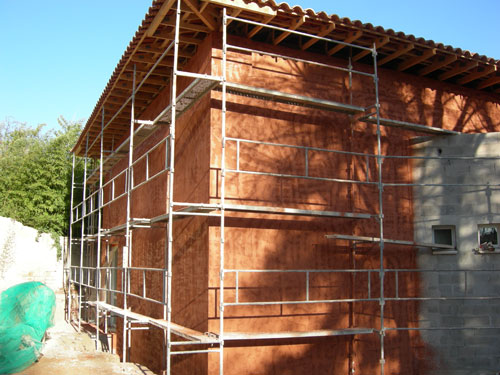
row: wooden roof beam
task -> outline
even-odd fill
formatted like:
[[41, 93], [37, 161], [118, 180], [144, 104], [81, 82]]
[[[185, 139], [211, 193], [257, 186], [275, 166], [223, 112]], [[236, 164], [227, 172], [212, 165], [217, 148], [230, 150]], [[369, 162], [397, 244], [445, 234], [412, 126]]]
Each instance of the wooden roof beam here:
[[[147, 50], [142, 49], [135, 55], [141, 57], [143, 56], [153, 60], [155, 63], [157, 59], [158, 58], [151, 56], [147, 56], [147, 54], [156, 54], [154, 55], [162, 54], [165, 50], [161, 48], [155, 48], [151, 49], [147, 49]], [[188, 52], [186, 52], [180, 49], [178, 55], [181, 57], [186, 57], [191, 58], [195, 54]], [[174, 55], [174, 51], [172, 50], [165, 56], [172, 56]]]
[[148, 37], [152, 37], [155, 33], [157, 29], [162, 22], [176, 0], [167, 0], [161, 7], [151, 23], [146, 33], [147, 38]]
[[[207, 27], [202, 25], [192, 24], [187, 22], [183, 22], [181, 21], [179, 25], [180, 29], [183, 29], [198, 32], [210, 33], [210, 29]], [[161, 23], [164, 25], [175, 27], [175, 19], [170, 19]]]
[[422, 55], [411, 58], [401, 63], [397, 66], [397, 70], [399, 71], [403, 71], [412, 67], [426, 60], [427, 60], [435, 55], [437, 51], [435, 47], [426, 51], [424, 51]]
[[[255, 26], [248, 32], [247, 37], [250, 38], [251, 38], [257, 34], [264, 26]], [[263, 21], [260, 22], [266, 24], [269, 23], [274, 17], [274, 15], [270, 16], [266, 16]]]
[[[131, 92], [125, 89], [121, 89], [117, 87], [116, 88], [115, 87], [110, 95], [115, 97], [128, 98], [131, 96]], [[142, 92], [137, 92], [136, 94], [136, 98], [138, 98], [142, 100], [151, 100], [153, 97], [149, 94]]]
[[[228, 11], [228, 15], [234, 17], [238, 17], [239, 15], [239, 14], [244, 10], [240, 9], [229, 8]], [[232, 19], [228, 19], [227, 21], [227, 25], [228, 25], [233, 21]], [[222, 24], [219, 28], [219, 31], [221, 31], [223, 30], [223, 26]]]
[[486, 66], [483, 70], [468, 74], [468, 75], [457, 80], [457, 83], [462, 85], [483, 77], [497, 71], [497, 67], [494, 65], [490, 66]]
[[[147, 79], [145, 83], [147, 84], [151, 84], [159, 86], [165, 86], [169, 84], [169, 79], [166, 77], [161, 77], [163, 76], [155, 77], [152, 73]], [[126, 73], [128, 74], [123, 74], [120, 78], [121, 80], [133, 82], [133, 78], [132, 74]]]
[[201, 12], [197, 5], [198, 4], [195, 4], [193, 0], [182, 0], [206, 26], [212, 31], [216, 30], [218, 27], [214, 19], [211, 18], [211, 16], [206, 14], [206, 12]]
[[[329, 26], [322, 27], [320, 31], [317, 35], [317, 36], [322, 37], [324, 37], [330, 33], [335, 29], [335, 23], [331, 23], [327, 25]], [[312, 38], [305, 43], [301, 46], [301, 50], [306, 50], [312, 46], [314, 44], [319, 41], [319, 39], [313, 38]]]
[[446, 72], [445, 72], [438, 76], [438, 79], [442, 81], [448, 79], [472, 69], [478, 66], [478, 61], [470, 61], [470, 62], [465, 64], [465, 65], [458, 64], [452, 69]]
[[[155, 16], [152, 22], [146, 31], [142, 36], [138, 42], [139, 46], [145, 38], [148, 37], [149, 33], [153, 34], [161, 23], [170, 9], [175, 0], [166, 0], [158, 12]], [[91, 126], [90, 124], [88, 129], [87, 125], [81, 133], [73, 150], [76, 154], [80, 154], [82, 151], [84, 137], [86, 132]], [[130, 61], [130, 56], [135, 53], [137, 46], [132, 50], [130, 55], [126, 60], [122, 66], [124, 66], [120, 70], [119, 75], [125, 72]], [[91, 115], [88, 121], [93, 119], [100, 112], [101, 108], [101, 99], [99, 99], [97, 106]], [[109, 88], [108, 85], [106, 91], [104, 94], [104, 99], [114, 87], [114, 82]]]
[[379, 66], [383, 65], [407, 53], [413, 49], [414, 49], [414, 44], [409, 44], [397, 50], [393, 53], [378, 61], [377, 64]]
[[[390, 39], [389, 36], [385, 36], [385, 37], [377, 39], [375, 42], [375, 46], [377, 49], [380, 48], [388, 43], [389, 43]], [[352, 61], [357, 61], [369, 54], [372, 52], [368, 50], [364, 50], [356, 54], [352, 59]]]
[[[301, 26], [306, 20], [306, 16], [301, 16], [299, 19], [295, 20], [289, 28], [291, 30], [295, 30]], [[291, 34], [291, 32], [283, 32], [273, 40], [273, 44], [276, 45], [278, 44]]]
[[423, 76], [424, 76], [433, 72], [454, 62], [458, 59], [458, 55], [450, 55], [442, 59], [437, 59], [432, 63], [428, 66], [418, 71], [418, 75]]
[[[160, 88], [154, 87], [149, 87], [143, 84], [139, 90], [139, 92], [149, 93], [158, 94], [161, 90]], [[132, 83], [128, 81], [122, 81], [117, 84], [116, 88], [119, 89], [127, 89], [131, 90], [132, 88]]]
[[[136, 65], [136, 74], [146, 74], [150, 71], [151, 67], [147, 64], [143, 64], [137, 65], [139, 63], [130, 62], [125, 68], [124, 73], [128, 76], [129, 74], [133, 75], [134, 69], [134, 65]], [[170, 78], [172, 72], [173, 60], [174, 59], [170, 59], [172, 63], [171, 65], [157, 66], [152, 73], [157, 76], [162, 76]]]
[[[116, 106], [120, 107], [124, 102], [123, 97], [119, 97], [109, 96], [106, 100], [106, 106], [111, 106], [116, 107]], [[137, 98], [135, 100], [137, 104], [142, 105], [148, 105], [150, 101], [151, 100], [145, 100]]]
[[[154, 59], [149, 57], [134, 55], [131, 60], [133, 62], [137, 63], [141, 63], [153, 65], [157, 61]], [[173, 56], [168, 56], [171, 58], [165, 58], [160, 61], [157, 66], [164, 67], [172, 67], [173, 65]], [[145, 70], [140, 70], [143, 71], [149, 71], [150, 67], [149, 67]]]
[[[104, 134], [105, 138], [108, 133], [113, 133], [113, 130], [120, 130], [124, 127], [120, 124], [116, 124], [114, 120], [113, 123], [108, 124], [108, 125], [104, 131]], [[93, 131], [98, 134], [101, 130], [101, 124], [100, 122], [98, 123], [94, 123]], [[127, 119], [123, 118], [115, 118], [115, 120], [127, 120], [129, 124], [130, 122], [130, 115]], [[106, 116], [105, 119], [105, 123], [109, 122], [109, 120], [113, 117], [111, 116]]]
[[[500, 84], [500, 76], [496, 75], [481, 82], [475, 87], [478, 89], [483, 89], [492, 86], [496, 84]], [[498, 89], [494, 92], [497, 92], [498, 93], [500, 89]]]
[[[362, 36], [363, 32], [362, 30], [359, 30], [355, 32], [350, 32], [347, 36], [343, 41], [343, 42], [347, 43], [351, 43], [358, 39]], [[345, 47], [347, 47], [343, 44], [337, 44], [336, 46], [330, 49], [327, 53], [328, 55], [332, 55], [338, 52], [344, 48]]]
[[[127, 124], [126, 129], [128, 129], [130, 124], [130, 116], [126, 117], [116, 117], [113, 121], [112, 123], [108, 124], [108, 126], [105, 130], [105, 135], [110, 132], [114, 135], [116, 133], [112, 131], [122, 131], [123, 129], [123, 124]], [[105, 118], [105, 122], [107, 123], [111, 120], [112, 116]], [[99, 125], [99, 132], [100, 130], [100, 123]]]
[[[161, 31], [157, 31], [154, 37], [158, 39], [173, 41], [175, 38], [175, 33], [173, 32], [169, 32], [166, 30], [159, 30]], [[197, 45], [201, 44], [204, 41], [201, 39], [191, 37], [187, 37], [180, 35], [180, 43], [192, 44]], [[150, 45], [151, 44], [144, 44], [144, 43], [139, 46], [139, 50], [142, 51], [146, 51]]]
[[[130, 116], [128, 116], [124, 114], [125, 115], [119, 115], [115, 117], [113, 121], [119, 120], [126, 121], [130, 122]], [[118, 130], [122, 127], [118, 124], [115, 124], [113, 127], [110, 123], [106, 129], [106, 130], [111, 129], [118, 129]], [[109, 122], [113, 116], [109, 115], [110, 116], [105, 116], [105, 123]]]

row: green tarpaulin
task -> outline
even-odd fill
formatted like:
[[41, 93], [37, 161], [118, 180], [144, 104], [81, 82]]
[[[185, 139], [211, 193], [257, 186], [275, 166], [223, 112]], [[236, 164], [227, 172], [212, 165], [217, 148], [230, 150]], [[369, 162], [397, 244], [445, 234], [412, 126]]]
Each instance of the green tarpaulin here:
[[42, 345], [41, 341], [47, 328], [52, 327], [55, 308], [55, 295], [53, 291], [40, 282], [29, 282], [16, 285], [2, 292], [0, 296], [0, 374], [11, 374], [21, 371], [29, 366], [38, 359]]

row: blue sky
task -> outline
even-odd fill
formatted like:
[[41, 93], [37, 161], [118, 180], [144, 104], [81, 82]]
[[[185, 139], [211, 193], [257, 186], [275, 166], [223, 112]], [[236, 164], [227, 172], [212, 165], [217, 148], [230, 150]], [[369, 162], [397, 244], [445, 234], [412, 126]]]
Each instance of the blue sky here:
[[[24, 122], [31, 126], [43, 123], [47, 124], [46, 129], [57, 128], [57, 118], [61, 115], [70, 120], [86, 119], [91, 113], [110, 76], [151, 4], [151, 0], [87, 0], [83, 1], [49, 0], [0, 0], [0, 117], [0, 121], [13, 120]], [[421, 0], [417, 1], [385, 0], [292, 0], [289, 4], [359, 20], [450, 45], [500, 59], [500, 42], [498, 38], [498, 18], [500, 14], [500, 0], [484, 0], [473, 2], [469, 0]]]

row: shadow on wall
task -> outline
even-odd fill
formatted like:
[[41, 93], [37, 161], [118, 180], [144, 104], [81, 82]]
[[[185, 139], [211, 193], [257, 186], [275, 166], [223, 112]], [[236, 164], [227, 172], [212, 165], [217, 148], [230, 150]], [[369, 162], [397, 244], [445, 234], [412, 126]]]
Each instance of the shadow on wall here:
[[[377, 189], [372, 185], [347, 184], [265, 174], [275, 173], [287, 175], [375, 181], [377, 174], [375, 163], [367, 164], [358, 157], [314, 151], [306, 156], [303, 150], [266, 145], [242, 144], [238, 147], [227, 145], [227, 167], [264, 174], [259, 176], [228, 173], [226, 183], [226, 203], [261, 205], [360, 213], [376, 213], [378, 209]], [[378, 225], [374, 220], [319, 219], [305, 218], [297, 221], [286, 217], [274, 217], [270, 220], [226, 219], [226, 268], [241, 269], [316, 270], [379, 269], [379, 246], [365, 245], [357, 249], [324, 239], [326, 234], [339, 233], [378, 236]], [[253, 99], [229, 96], [227, 106], [227, 136], [283, 144], [352, 151], [374, 154], [377, 150], [373, 127], [350, 123], [348, 116], [295, 107], [292, 112], [287, 104], [269, 103]], [[380, 368], [380, 338], [375, 332], [371, 335], [341, 336], [283, 346], [272, 346], [246, 353], [249, 358], [255, 355], [255, 361], [232, 361], [229, 373], [260, 371], [271, 374], [298, 373], [348, 373], [352, 370], [362, 373], [377, 373]], [[299, 331], [380, 326], [380, 310], [378, 302], [287, 305], [246, 308], [226, 308], [227, 331]], [[325, 84], [325, 72], [287, 65], [278, 73], [269, 69], [256, 73], [256, 62], [254, 57], [252, 85], [333, 100], [347, 99], [347, 77], [329, 75], [329, 91]], [[281, 273], [267, 274], [247, 273], [238, 280], [240, 301], [305, 301], [305, 273]], [[386, 374], [429, 374], [432, 367], [432, 354], [417, 332], [389, 332], [385, 338]], [[367, 298], [368, 275], [361, 273], [353, 275], [330, 273], [309, 276], [310, 299]], [[413, 240], [412, 193], [410, 188], [402, 188], [402, 192], [387, 188], [384, 201], [386, 219], [384, 229], [386, 238]], [[393, 302], [386, 305], [385, 325], [391, 327], [414, 327], [418, 325], [418, 302]], [[412, 269], [417, 268], [416, 251], [387, 246], [384, 267]], [[408, 134], [383, 129], [383, 152], [402, 155], [409, 154]], [[384, 177], [396, 182], [411, 182], [411, 168], [407, 161], [391, 161], [384, 164]], [[418, 294], [420, 282], [418, 276], [400, 280], [400, 288], [413, 296]], [[375, 272], [369, 278], [372, 290], [369, 298], [377, 298], [380, 285]], [[388, 276], [385, 284], [387, 296], [395, 296], [394, 279]], [[225, 285], [235, 289], [235, 280], [228, 278]], [[220, 101], [212, 100], [213, 108], [220, 108]], [[242, 357], [244, 352], [235, 349], [232, 353]], [[298, 79], [289, 79], [290, 68]], [[226, 292], [227, 299], [235, 298], [234, 293]], [[371, 95], [363, 95], [361, 101], [367, 101]], [[263, 353], [267, 348], [273, 357]]]
[[[254, 173], [226, 173], [226, 203], [260, 205], [374, 214], [378, 211], [378, 194], [375, 186], [306, 179], [299, 176], [375, 181], [377, 176], [376, 162], [367, 163], [356, 156], [337, 155], [302, 149], [229, 141], [226, 150], [227, 167]], [[325, 240], [324, 234], [338, 233], [379, 236], [378, 225], [374, 220], [323, 219], [278, 217], [252, 220], [246, 217], [226, 220], [226, 253], [225, 268], [290, 270], [295, 269], [378, 269], [380, 260], [378, 245], [353, 246]], [[226, 134], [231, 137], [283, 144], [352, 151], [376, 154], [375, 126], [351, 122], [348, 116], [228, 94]], [[494, 120], [495, 103], [489, 98], [472, 90], [459, 91], [437, 82], [420, 78], [414, 81], [409, 75], [380, 70], [381, 116], [459, 131], [490, 131], [500, 127]], [[309, 343], [299, 342], [282, 347], [272, 345], [251, 351], [232, 349], [230, 373], [318, 373], [379, 372], [380, 343], [378, 334], [331, 338]], [[230, 53], [227, 60], [238, 68], [229, 69], [229, 81], [362, 106], [374, 104], [373, 82], [368, 78], [355, 78], [350, 91], [348, 75], [322, 67], [315, 67], [260, 55]], [[227, 307], [225, 325], [227, 331], [299, 331], [356, 327], [380, 327], [380, 309], [377, 302], [263, 306], [247, 308]], [[436, 371], [433, 349], [417, 331], [389, 331], [385, 338], [386, 374], [424, 374]], [[239, 300], [248, 302], [263, 301], [306, 300], [305, 275], [298, 273], [250, 274], [239, 274]], [[367, 282], [371, 283], [371, 298], [377, 298], [380, 285], [376, 272], [368, 276], [360, 272], [350, 276], [334, 273], [310, 276], [310, 297], [321, 299], [349, 298], [366, 298]], [[412, 187], [386, 187], [384, 194], [384, 237], [401, 240], [414, 240]], [[416, 301], [386, 303], [384, 323], [386, 327], [419, 327], [420, 304]], [[382, 127], [382, 154], [411, 155], [410, 139], [420, 134]], [[387, 268], [418, 269], [417, 249], [386, 246], [383, 265]], [[386, 159], [383, 166], [384, 181], [412, 183], [412, 164], [408, 161]], [[421, 275], [416, 272], [399, 279], [398, 296], [417, 297], [421, 295]], [[387, 297], [396, 297], [395, 274], [387, 273], [384, 286]], [[235, 281], [233, 276], [225, 281], [227, 299], [235, 298]], [[212, 98], [212, 108], [221, 109], [220, 95]], [[215, 304], [210, 318], [217, 319], [217, 304]], [[213, 119], [213, 132], [218, 135], [217, 119]], [[218, 286], [211, 285], [214, 295]], [[210, 198], [219, 198], [219, 192]]]
[[498, 113], [498, 102], [485, 93], [476, 90], [453, 86], [437, 81], [420, 77], [418, 80], [413, 80], [410, 75], [381, 69], [380, 74], [380, 80], [381, 116], [398, 120], [407, 121], [460, 132], [472, 133], [485, 132], [495, 132], [500, 130], [500, 121]]

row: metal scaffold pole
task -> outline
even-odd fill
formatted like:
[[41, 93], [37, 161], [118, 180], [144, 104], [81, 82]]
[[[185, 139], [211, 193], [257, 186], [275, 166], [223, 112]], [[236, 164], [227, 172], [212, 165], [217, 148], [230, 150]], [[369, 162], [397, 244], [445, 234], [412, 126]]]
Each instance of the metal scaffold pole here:
[[96, 277], [96, 324], [96, 346], [98, 350], [98, 347], [100, 338], [99, 329], [99, 311], [100, 289], [101, 287], [100, 282], [101, 276], [100, 263], [102, 244], [101, 245], [102, 235], [102, 205], [103, 199], [102, 195], [103, 191], [103, 167], [104, 149], [103, 151], [104, 143], [104, 126], [105, 110], [103, 105], [102, 112], [100, 142], [100, 150], [99, 173], [99, 188], [97, 198], [98, 198], [97, 207], [98, 216], [97, 233]]
[[384, 311], [385, 307], [384, 286], [384, 278], [385, 274], [384, 263], [384, 224], [383, 201], [383, 176], [382, 169], [384, 159], [382, 155], [381, 142], [380, 105], [379, 98], [377, 59], [376, 46], [374, 43], [373, 50], [374, 77], [376, 118], [377, 152], [376, 156], [377, 160], [378, 178], [377, 184], [378, 188], [379, 212], [378, 216], [380, 237], [379, 236], [380, 256], [380, 266], [379, 270], [380, 288], [380, 296], [379, 300], [380, 308], [380, 371], [381, 375], [384, 375], [385, 355], [384, 341], [385, 339], [385, 332]]
[[72, 171], [71, 180], [70, 203], [69, 225], [68, 232], [68, 253], [67, 251], [68, 261], [67, 259], [69, 272], [68, 277], [67, 300], [67, 321], [70, 322], [71, 318], [71, 309], [72, 299], [71, 295], [72, 273], [72, 240], [73, 232], [72, 228], [73, 224], [73, 202], [75, 183], [75, 155], [73, 152], [72, 157]]
[[[123, 273], [122, 277], [123, 283], [122, 287], [123, 293], [123, 306], [124, 310], [127, 310], [127, 297], [129, 290], [129, 277], [130, 257], [132, 245], [132, 236], [130, 224], [131, 218], [131, 197], [133, 182], [133, 153], [134, 147], [135, 103], [136, 79], [136, 66], [134, 63], [132, 88], [131, 107], [130, 133], [129, 140], [128, 168], [127, 171], [127, 199], [126, 222], [126, 230], [125, 239], [126, 243], [123, 249], [122, 259]], [[128, 334], [129, 323], [127, 317], [123, 316], [123, 335], [122, 362], [127, 362]]]
[[86, 192], [87, 186], [86, 182], [87, 176], [87, 166], [88, 148], [89, 136], [87, 133], [86, 141], [86, 145], [84, 161], [83, 191], [82, 194], [82, 211], [81, 234], [80, 254], [79, 273], [79, 302], [78, 325], [78, 331], [81, 332], [81, 321], [82, 305], [83, 271], [83, 256], [85, 244], [85, 228], [86, 206]]
[[221, 120], [221, 170], [220, 215], [220, 277], [220, 316], [219, 339], [220, 343], [219, 350], [219, 374], [223, 375], [224, 364], [223, 360], [224, 354], [224, 283], [225, 268], [224, 264], [225, 243], [225, 176], [226, 170], [225, 163], [226, 131], [226, 86], [227, 41], [227, 12], [226, 8], [223, 8], [223, 31], [222, 66], [222, 97]]
[[179, 42], [181, 7], [181, 0], [177, 0], [175, 30], [174, 55], [172, 75], [171, 94], [171, 112], [170, 135], [169, 143], [170, 147], [170, 170], [168, 184], [168, 196], [167, 251], [165, 255], [167, 266], [167, 273], [166, 277], [167, 295], [166, 318], [167, 322], [166, 337], [166, 371], [167, 375], [171, 375], [171, 331], [172, 309], [172, 265], [173, 243], [173, 213], [174, 201], [173, 197], [174, 189], [175, 159], [175, 140], [177, 93], [177, 74], [178, 64]]

